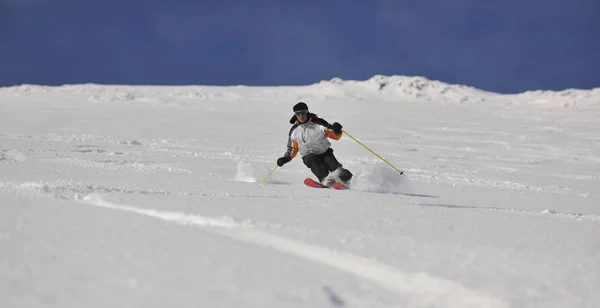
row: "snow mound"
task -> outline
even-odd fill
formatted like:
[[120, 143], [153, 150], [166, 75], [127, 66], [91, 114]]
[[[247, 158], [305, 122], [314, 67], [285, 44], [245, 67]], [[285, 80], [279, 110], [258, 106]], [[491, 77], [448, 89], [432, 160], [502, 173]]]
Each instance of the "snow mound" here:
[[408, 193], [408, 178], [390, 167], [382, 164], [377, 164], [375, 165], [366, 165], [357, 170], [353, 171], [354, 174], [349, 187], [353, 190], [381, 193]]
[[326, 87], [342, 87], [349, 91], [368, 91], [376, 93], [383, 96], [398, 98], [408, 98], [429, 101], [458, 102], [477, 102], [484, 101], [486, 96], [497, 95], [496, 93], [488, 92], [472, 87], [461, 85], [451, 84], [435, 80], [431, 80], [425, 77], [419, 76], [409, 76], [395, 75], [391, 76], [381, 75], [376, 75], [365, 81], [347, 80], [343, 80], [337, 77], [327, 81], [321, 81], [318, 85]]
[[518, 94], [513, 95], [514, 98], [538, 105], [552, 107], [571, 107], [586, 104], [596, 104], [600, 103], [600, 88], [595, 88], [590, 90], [576, 89], [568, 89], [561, 91], [552, 91], [544, 90], [528, 91]]
[[4, 93], [11, 94], [15, 96], [29, 96], [33, 94], [40, 93], [46, 93], [52, 91], [54, 87], [50, 86], [37, 85], [27, 84], [23, 84], [19, 85], [6, 87], [0, 87], [0, 93]]
[[88, 97], [88, 101], [101, 103], [106, 102], [124, 102], [136, 100], [136, 96], [132, 92], [122, 91], [114, 91], [110, 93], [105, 93], [93, 94]]

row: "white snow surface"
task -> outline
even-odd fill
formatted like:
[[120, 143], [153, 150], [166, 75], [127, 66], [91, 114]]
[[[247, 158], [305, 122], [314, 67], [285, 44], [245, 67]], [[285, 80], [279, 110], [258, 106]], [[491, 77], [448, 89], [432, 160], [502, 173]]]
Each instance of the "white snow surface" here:
[[[508, 96], [416, 77], [378, 75], [366, 81], [345, 81], [338, 78], [304, 86], [257, 87], [64, 85], [55, 87], [31, 85], [0, 88], [0, 307], [536, 307], [597, 307], [600, 297], [600, 90], [532, 91]], [[299, 156], [259, 183], [275, 166], [275, 160], [285, 152], [292, 107], [297, 101], [306, 101], [311, 111], [330, 122], [339, 121], [344, 130], [406, 174], [402, 175], [347, 135], [331, 143], [339, 161], [355, 175], [349, 191], [307, 188], [302, 181], [312, 175]]]

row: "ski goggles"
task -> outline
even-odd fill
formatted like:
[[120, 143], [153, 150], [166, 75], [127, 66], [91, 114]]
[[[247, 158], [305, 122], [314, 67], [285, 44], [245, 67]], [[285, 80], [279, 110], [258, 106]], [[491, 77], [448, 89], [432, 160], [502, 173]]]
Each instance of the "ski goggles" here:
[[297, 116], [304, 116], [308, 114], [308, 110], [297, 110], [299, 111], [295, 111], [294, 114]]

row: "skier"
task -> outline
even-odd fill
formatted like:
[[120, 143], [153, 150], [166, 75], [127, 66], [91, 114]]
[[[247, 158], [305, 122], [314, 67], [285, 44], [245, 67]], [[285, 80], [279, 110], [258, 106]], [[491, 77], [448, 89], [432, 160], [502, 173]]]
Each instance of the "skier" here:
[[353, 175], [351, 172], [342, 167], [334, 155], [331, 144], [327, 138], [338, 140], [342, 137], [342, 125], [336, 122], [330, 124], [325, 120], [320, 118], [315, 114], [309, 112], [308, 107], [304, 102], [300, 102], [293, 106], [294, 115], [290, 120], [290, 124], [293, 124], [288, 135], [287, 150], [284, 155], [277, 160], [277, 165], [280, 167], [292, 160], [299, 152], [305, 165], [309, 168], [318, 179], [321, 184], [332, 187], [338, 179], [346, 186]]

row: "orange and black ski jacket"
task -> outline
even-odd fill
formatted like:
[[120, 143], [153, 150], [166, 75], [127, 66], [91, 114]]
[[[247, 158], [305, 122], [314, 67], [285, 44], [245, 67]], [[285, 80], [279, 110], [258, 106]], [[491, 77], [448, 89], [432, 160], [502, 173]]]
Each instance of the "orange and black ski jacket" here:
[[331, 145], [328, 138], [339, 140], [342, 136], [342, 134], [336, 136], [331, 129], [331, 125], [326, 120], [319, 118], [316, 114], [309, 113], [307, 122], [303, 123], [299, 123], [294, 116], [289, 122], [293, 125], [290, 130], [288, 135], [287, 150], [284, 155], [293, 159], [299, 152], [302, 157], [312, 153], [317, 154], [323, 154]]

